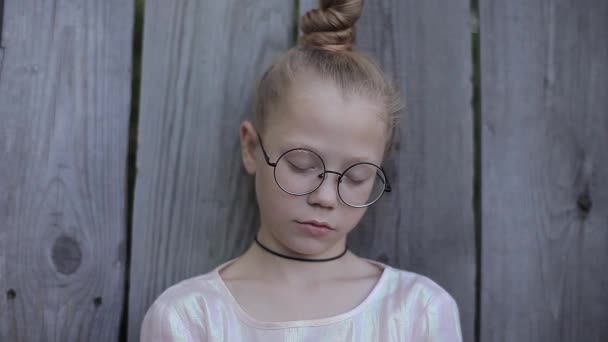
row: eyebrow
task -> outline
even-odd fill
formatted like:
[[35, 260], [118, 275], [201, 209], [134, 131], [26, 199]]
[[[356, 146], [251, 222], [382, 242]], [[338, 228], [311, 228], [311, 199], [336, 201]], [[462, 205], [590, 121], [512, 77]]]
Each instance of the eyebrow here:
[[[329, 159], [323, 155], [323, 153], [314, 147], [308, 144], [299, 142], [288, 142], [284, 142], [285, 146], [282, 149], [281, 154], [286, 152], [291, 149], [302, 148], [310, 150], [318, 154], [322, 158], [324, 162]], [[355, 156], [351, 156], [345, 161], [345, 165], [349, 166], [357, 163], [364, 162], [370, 163], [381, 166], [372, 160], [373, 159], [368, 158]]]

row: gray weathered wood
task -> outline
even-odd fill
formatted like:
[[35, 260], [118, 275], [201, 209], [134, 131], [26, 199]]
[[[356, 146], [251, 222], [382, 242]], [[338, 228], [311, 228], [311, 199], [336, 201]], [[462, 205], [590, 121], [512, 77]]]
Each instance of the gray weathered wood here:
[[291, 1], [278, 0], [266, 1], [175, 1], [147, 0], [146, 7], [138, 152], [134, 212], [129, 308], [129, 341], [138, 341], [142, 319], [153, 300], [164, 290], [180, 280], [209, 271], [220, 263], [241, 254], [250, 243], [259, 222], [252, 179], [246, 176], [241, 160], [238, 127], [242, 119], [250, 117], [254, 82], [268, 64], [293, 43], [293, 5]]
[[482, 93], [482, 195], [483, 199], [481, 341], [608, 341], [608, 118], [608, 2], [601, 0], [502, 1], [502, 0], [481, 1], [480, 21]]
[[[0, 0], [0, 50], [2, 47], [2, 36], [3, 28], [4, 10], [4, 0]], [[1, 63], [1, 59], [0, 61]]]
[[125, 192], [131, 74], [131, 52], [133, 17], [133, 2], [124, 0], [96, 1], [88, 0], [61, 1], [6, 0], [2, 38], [0, 81], [0, 341], [118, 341], [124, 297], [126, 235]]
[[[399, 132], [392, 157], [385, 163], [395, 190], [383, 198], [368, 211], [361, 224], [349, 235], [349, 243], [359, 255], [386, 262], [394, 266], [428, 276], [442, 286], [455, 297], [460, 309], [464, 341], [473, 341], [475, 314], [475, 230], [473, 208], [473, 158], [471, 57], [469, 1], [366, 1], [362, 16], [357, 25], [357, 39], [356, 46], [373, 57], [396, 79], [406, 98], [407, 111], [403, 113]], [[302, 0], [300, 13], [317, 6], [317, 1]]]

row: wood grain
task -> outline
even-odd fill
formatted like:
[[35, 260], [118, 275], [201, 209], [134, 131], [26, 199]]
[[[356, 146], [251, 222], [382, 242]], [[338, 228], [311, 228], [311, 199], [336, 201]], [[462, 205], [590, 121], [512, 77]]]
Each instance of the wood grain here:
[[126, 164], [131, 74], [131, 46], [133, 19], [133, 1], [54, 1], [8, 0], [4, 3], [0, 80], [0, 341], [114, 341], [118, 339], [123, 306], [126, 256]]
[[238, 129], [241, 120], [251, 117], [251, 101], [256, 79], [275, 57], [287, 50], [293, 39], [293, 2], [280, 0], [264, 1], [172, 1], [148, 0], [146, 4], [139, 135], [133, 229], [132, 260], [129, 305], [129, 341], [138, 341], [142, 319], [153, 300], [168, 287], [183, 279], [209, 271], [220, 263], [241, 254], [252, 241], [259, 222], [252, 179], [246, 176], [241, 159]]
[[502, 1], [480, 1], [482, 124], [482, 196], [483, 200], [481, 341], [608, 341], [608, 271], [608, 135], [608, 3], [602, 0]]
[[[377, 60], [390, 77], [395, 79], [406, 99], [407, 110], [401, 114], [401, 121], [391, 158], [385, 163], [394, 191], [388, 194], [370, 208], [360, 224], [349, 236], [349, 244], [357, 254], [387, 263], [396, 267], [428, 276], [450, 292], [459, 305], [464, 341], [474, 341], [476, 263], [475, 258], [475, 230], [473, 206], [473, 130], [471, 67], [471, 38], [469, 1], [365, 1], [362, 18], [357, 22], [357, 47]], [[300, 14], [317, 6], [318, 1], [302, 0]]]

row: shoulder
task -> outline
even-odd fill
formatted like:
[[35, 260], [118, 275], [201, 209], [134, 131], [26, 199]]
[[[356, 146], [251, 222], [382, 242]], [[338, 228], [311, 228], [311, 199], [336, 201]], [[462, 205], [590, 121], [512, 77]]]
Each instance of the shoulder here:
[[392, 280], [393, 294], [399, 300], [408, 308], [407, 312], [416, 312], [418, 317], [415, 324], [417, 333], [429, 341], [453, 341], [458, 342], [462, 341], [462, 337], [458, 306], [452, 295], [436, 282], [426, 276], [412, 272], [393, 268], [394, 272], [394, 276]]
[[205, 311], [210, 303], [217, 303], [221, 306], [224, 302], [221, 293], [221, 289], [218, 285], [212, 270], [211, 272], [182, 280], [166, 289], [155, 299], [144, 315], [141, 327], [141, 341], [181, 337], [198, 340], [192, 336], [205, 336], [207, 329], [206, 319], [208, 315]]
[[392, 268], [393, 274], [392, 281], [394, 290], [400, 293], [406, 293], [416, 298], [424, 307], [428, 307], [439, 304], [456, 307], [456, 302], [452, 295], [435, 281], [428, 277], [414, 272], [396, 268]]
[[193, 301], [207, 300], [215, 298], [220, 295], [220, 287], [219, 287], [213, 271], [211, 272], [181, 280], [164, 290], [155, 300], [153, 305], [173, 307], [182, 306]]

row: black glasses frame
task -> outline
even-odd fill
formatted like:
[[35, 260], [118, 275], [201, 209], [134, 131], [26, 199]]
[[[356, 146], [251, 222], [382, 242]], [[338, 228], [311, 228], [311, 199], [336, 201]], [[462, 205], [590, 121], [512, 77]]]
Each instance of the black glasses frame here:
[[[264, 147], [260, 135], [256, 132], [262, 150], [266, 161], [268, 165], [274, 168], [273, 174], [276, 184], [286, 193], [297, 196], [302, 196], [307, 195], [317, 190], [322, 184], [326, 177], [324, 176], [328, 173], [332, 173], [338, 175], [337, 192], [342, 202], [352, 207], [359, 208], [370, 206], [380, 199], [385, 192], [391, 192], [392, 188], [384, 170], [382, 167], [369, 162], [361, 162], [351, 165], [342, 173], [326, 169], [323, 159], [314, 151], [304, 148], [294, 148], [287, 151], [282, 154], [279, 157], [276, 162], [272, 163], [269, 156]], [[276, 167], [279, 160], [286, 154], [295, 150], [303, 150], [311, 152], [317, 156], [323, 165], [324, 172], [319, 175], [322, 179], [322, 180], [317, 187], [310, 191], [302, 194], [294, 193], [288, 191], [281, 186], [276, 177]], [[380, 196], [370, 203], [368, 204], [359, 206], [350, 204], [343, 199], [340, 193], [339, 186], [345, 173], [347, 173], [351, 168], [362, 164], [368, 164], [376, 167], [381, 171], [385, 181], [384, 184], [384, 189]]]

